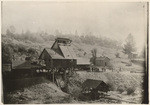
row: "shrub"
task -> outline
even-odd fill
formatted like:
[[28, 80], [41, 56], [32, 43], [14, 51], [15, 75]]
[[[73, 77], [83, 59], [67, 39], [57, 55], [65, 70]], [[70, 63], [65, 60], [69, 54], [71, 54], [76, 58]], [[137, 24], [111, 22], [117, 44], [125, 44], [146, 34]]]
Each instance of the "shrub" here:
[[29, 48], [27, 52], [30, 54], [36, 54], [36, 50], [32, 48]]
[[2, 63], [11, 63], [11, 62], [13, 55], [13, 51], [12, 47], [9, 46], [9, 45], [2, 43]]
[[109, 82], [109, 83], [106, 84], [109, 86], [110, 91], [114, 91], [117, 90], [115, 86], [113, 84]]
[[127, 89], [127, 95], [130, 95], [134, 93], [135, 89], [136, 88], [131, 87]]
[[120, 58], [120, 54], [118, 53], [115, 54], [116, 58]]
[[125, 87], [124, 86], [120, 86], [117, 88], [117, 92], [118, 91], [121, 93], [125, 91]]
[[22, 54], [27, 52], [25, 48], [26, 47], [20, 46], [18, 46], [18, 52], [20, 52]]

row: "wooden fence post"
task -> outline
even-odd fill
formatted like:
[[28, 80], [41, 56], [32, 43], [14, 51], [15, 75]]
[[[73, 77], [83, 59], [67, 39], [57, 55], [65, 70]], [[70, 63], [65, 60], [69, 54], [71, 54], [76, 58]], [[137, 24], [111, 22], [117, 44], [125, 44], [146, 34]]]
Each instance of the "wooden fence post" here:
[[54, 72], [55, 74], [54, 70], [56, 69], [53, 69], [53, 84], [54, 82]]

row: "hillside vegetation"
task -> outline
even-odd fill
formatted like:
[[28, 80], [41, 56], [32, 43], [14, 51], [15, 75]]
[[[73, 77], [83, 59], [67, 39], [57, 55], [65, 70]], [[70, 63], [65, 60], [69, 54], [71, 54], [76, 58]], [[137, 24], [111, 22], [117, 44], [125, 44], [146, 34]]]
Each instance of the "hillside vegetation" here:
[[7, 94], [5, 101], [7, 101], [4, 103], [11, 104], [37, 104], [58, 103], [68, 103], [69, 99], [69, 94], [67, 94], [61, 91], [54, 83], [50, 82], [48, 83], [43, 83], [28, 87], [21, 89], [23, 90], [18, 90]]
[[98, 48], [100, 52], [101, 53], [105, 51], [106, 51], [106, 53], [108, 48], [108, 52], [112, 52], [113, 54], [113, 50], [110, 49], [120, 49], [121, 47], [119, 42], [115, 40], [110, 39], [103, 37], [98, 38], [94, 36], [90, 35], [86, 35], [82, 36], [66, 34], [52, 35], [44, 32], [36, 33], [32, 33], [29, 31], [25, 32], [21, 34], [13, 33], [7, 30], [6, 34], [2, 34], [2, 51], [3, 51], [2, 55], [3, 59], [3, 63], [7, 63], [10, 62], [11, 59], [21, 59], [26, 57], [24, 56], [31, 56], [37, 59], [44, 48], [50, 48], [54, 42], [56, 37], [66, 37], [71, 39], [72, 40], [72, 44], [77, 55], [78, 57], [83, 56], [83, 53], [86, 52], [86, 56], [84, 57], [89, 57], [89, 56], [91, 52], [92, 48]]

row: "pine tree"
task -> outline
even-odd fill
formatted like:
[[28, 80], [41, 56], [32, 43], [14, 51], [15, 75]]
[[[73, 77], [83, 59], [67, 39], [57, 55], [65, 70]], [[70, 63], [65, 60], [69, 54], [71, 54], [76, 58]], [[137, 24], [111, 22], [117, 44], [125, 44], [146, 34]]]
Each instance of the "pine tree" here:
[[132, 35], [130, 34], [129, 34], [126, 40], [126, 43], [124, 44], [123, 51], [125, 54], [129, 54], [136, 51], [136, 49], [134, 39]]

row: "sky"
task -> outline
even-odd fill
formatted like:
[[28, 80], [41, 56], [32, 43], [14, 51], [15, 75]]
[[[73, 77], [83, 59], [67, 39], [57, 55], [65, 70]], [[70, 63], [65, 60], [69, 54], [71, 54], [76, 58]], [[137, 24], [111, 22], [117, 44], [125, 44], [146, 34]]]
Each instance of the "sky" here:
[[45, 31], [54, 34], [55, 30], [57, 29], [61, 31], [63, 32], [61, 33], [75, 33], [76, 29], [77, 30], [79, 35], [83, 33], [89, 33], [89, 32], [93, 33], [93, 35], [99, 36], [99, 35], [118, 40], [124, 42], [126, 37], [131, 33], [134, 36], [136, 44], [138, 49], [142, 48], [145, 41], [147, 32], [146, 28], [147, 22], [147, 17], [146, 10], [147, 4], [144, 2], [109, 2], [106, 3], [102, 2], [45, 2], [37, 1], [39, 2], [31, 1], [26, 2], [20, 1], [13, 2], [11, 1], [5, 1], [2, 5], [2, 32], [4, 33], [8, 27], [12, 25], [16, 28], [16, 33], [21, 33], [23, 29], [24, 31], [29, 30], [32, 32]]

